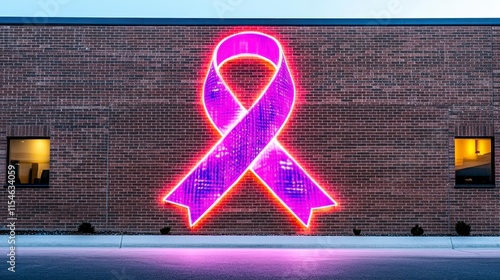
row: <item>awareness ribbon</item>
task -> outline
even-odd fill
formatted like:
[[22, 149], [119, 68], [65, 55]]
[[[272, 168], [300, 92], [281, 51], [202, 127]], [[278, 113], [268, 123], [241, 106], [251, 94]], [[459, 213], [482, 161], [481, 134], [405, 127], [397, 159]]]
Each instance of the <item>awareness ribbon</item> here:
[[[282, 48], [277, 40], [266, 34], [255, 32], [241, 32], [225, 38], [216, 47], [204, 85], [203, 98], [206, 114], [223, 137], [163, 200], [188, 208], [190, 225], [196, 224], [239, 180], [250, 169], [271, 191], [274, 195], [304, 226], [308, 227], [313, 209], [335, 206], [336, 202], [309, 176], [278, 142], [276, 138], [290, 115], [295, 101], [295, 87], [289, 70], [286, 64]], [[252, 107], [247, 110], [238, 100], [223, 80], [219, 71], [224, 63], [237, 57], [255, 57], [270, 62], [276, 70], [271, 80]]]

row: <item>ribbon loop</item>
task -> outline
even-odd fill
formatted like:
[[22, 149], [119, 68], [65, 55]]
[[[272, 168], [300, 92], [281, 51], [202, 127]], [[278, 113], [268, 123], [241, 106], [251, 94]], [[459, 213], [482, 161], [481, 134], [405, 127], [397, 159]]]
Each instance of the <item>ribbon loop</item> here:
[[[204, 85], [203, 100], [206, 112], [211, 121], [221, 134], [222, 138], [176, 187], [164, 198], [165, 201], [187, 207], [191, 226], [198, 222], [237, 182], [249, 169], [271, 190], [274, 195], [304, 225], [308, 227], [313, 209], [333, 206], [337, 203], [324, 191], [319, 186], [281, 146], [276, 139], [291, 113], [295, 98], [295, 88], [280, 43], [272, 37], [262, 33], [252, 32], [242, 32], [229, 37], [220, 42], [216, 48]], [[271, 80], [257, 100], [247, 112], [225, 83], [219, 71], [220, 67], [227, 61], [242, 56], [252, 56], [269, 61], [276, 70]]]

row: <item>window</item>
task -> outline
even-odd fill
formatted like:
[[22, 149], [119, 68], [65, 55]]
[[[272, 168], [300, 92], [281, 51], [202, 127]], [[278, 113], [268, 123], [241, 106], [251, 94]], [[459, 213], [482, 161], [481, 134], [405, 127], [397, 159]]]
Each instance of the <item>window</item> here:
[[14, 166], [15, 174], [15, 182], [16, 186], [31, 186], [48, 186], [49, 182], [50, 164], [50, 139], [18, 138], [8, 138], [8, 165]]
[[492, 148], [493, 138], [455, 138], [455, 171], [456, 185], [460, 186], [475, 185], [494, 185], [494, 175], [493, 150]]

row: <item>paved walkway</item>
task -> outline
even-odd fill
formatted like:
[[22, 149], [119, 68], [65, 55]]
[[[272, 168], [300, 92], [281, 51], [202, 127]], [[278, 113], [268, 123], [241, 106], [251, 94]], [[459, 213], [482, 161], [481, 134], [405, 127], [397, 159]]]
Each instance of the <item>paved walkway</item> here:
[[[439, 248], [448, 249], [479, 248], [500, 249], [500, 236], [488, 237], [404, 237], [334, 236], [189, 236], [159, 235], [18, 235], [16, 239], [16, 247], [92, 247], [115, 248], [181, 248], [185, 247], [196, 248], [347, 248], [362, 248], [366, 249], [373, 248]], [[2, 235], [0, 239], [2, 244], [7, 244], [7, 235]]]

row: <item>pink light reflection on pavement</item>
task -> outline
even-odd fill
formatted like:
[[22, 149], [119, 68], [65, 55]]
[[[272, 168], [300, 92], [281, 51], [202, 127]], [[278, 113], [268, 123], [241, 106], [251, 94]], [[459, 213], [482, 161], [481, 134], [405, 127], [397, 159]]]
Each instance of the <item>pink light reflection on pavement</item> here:
[[[120, 249], [90, 248], [18, 248], [19, 267], [14, 279], [35, 279], [39, 280], [50, 279], [145, 279], [459, 279], [499, 279], [500, 271], [500, 250], [496, 249], [455, 250], [449, 249], [282, 249], [256, 248], [124, 248]], [[0, 270], [0, 279], [6, 279], [7, 270]]]

